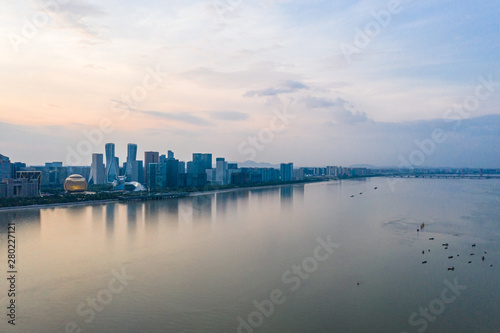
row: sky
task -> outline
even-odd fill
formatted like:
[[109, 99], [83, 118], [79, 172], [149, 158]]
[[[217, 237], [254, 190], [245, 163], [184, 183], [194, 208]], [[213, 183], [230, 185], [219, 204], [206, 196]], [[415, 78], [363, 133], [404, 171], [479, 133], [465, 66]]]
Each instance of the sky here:
[[90, 165], [92, 153], [104, 153], [104, 143], [113, 142], [121, 162], [126, 161], [126, 143], [137, 143], [140, 158], [144, 151], [174, 151], [178, 159], [189, 161], [193, 152], [210, 152], [229, 161], [293, 162], [298, 166], [347, 165], [465, 167], [500, 168], [500, 4], [496, 1], [423, 1], [219, 0], [210, 1], [180, 0], [119, 1], [115, 0], [25, 0], [0, 2], [0, 154], [35, 166], [50, 161], [61, 161], [65, 164]]

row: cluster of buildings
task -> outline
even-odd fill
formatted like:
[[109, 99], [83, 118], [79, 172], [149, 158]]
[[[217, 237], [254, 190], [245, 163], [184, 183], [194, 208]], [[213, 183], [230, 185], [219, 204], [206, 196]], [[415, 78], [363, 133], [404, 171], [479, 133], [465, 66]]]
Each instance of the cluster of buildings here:
[[27, 166], [22, 163], [11, 163], [9, 158], [1, 154], [0, 155], [0, 198], [23, 198], [39, 196], [41, 193], [41, 172], [23, 170]]
[[231, 163], [222, 158], [215, 158], [215, 164], [211, 153], [193, 153], [191, 161], [186, 162], [176, 159], [173, 152], [169, 150], [165, 155], [152, 151], [145, 151], [143, 160], [137, 160], [137, 144], [128, 144], [126, 161], [120, 166], [119, 159], [115, 154], [115, 146], [112, 142], [105, 145], [105, 155], [97, 153], [92, 155], [92, 164], [90, 168], [89, 183], [94, 185], [111, 184], [116, 186], [133, 184], [137, 186], [142, 185], [147, 189], [153, 191], [186, 187], [198, 187], [208, 185], [224, 185], [233, 184], [238, 185], [280, 181], [294, 181], [293, 164], [282, 164], [281, 170], [270, 168], [238, 168], [238, 163]]
[[211, 153], [193, 153], [191, 161], [186, 162], [176, 159], [170, 150], [164, 155], [154, 151], [145, 151], [143, 160], [137, 160], [137, 145], [132, 143], [128, 144], [126, 159], [121, 166], [119, 159], [116, 155], [114, 143], [106, 143], [105, 148], [105, 153], [93, 153], [91, 166], [63, 166], [63, 162], [49, 162], [42, 166], [27, 166], [23, 163], [12, 163], [7, 156], [0, 155], [0, 198], [11, 197], [27, 197], [40, 195], [41, 185], [45, 188], [55, 187], [78, 188], [74, 184], [78, 183], [83, 185], [79, 177], [78, 181], [73, 175], [78, 175], [91, 185], [103, 185], [112, 184], [117, 189], [160, 191], [167, 189], [174, 189], [190, 187], [199, 187], [207, 185], [241, 185], [302, 180], [308, 177], [320, 176], [325, 177], [341, 177], [364, 176], [369, 175], [369, 170], [362, 168], [346, 168], [335, 166], [330, 166], [322, 168], [294, 168], [293, 163], [282, 163], [279, 168], [239, 167], [237, 163], [228, 162], [222, 157], [217, 157], [214, 161]]

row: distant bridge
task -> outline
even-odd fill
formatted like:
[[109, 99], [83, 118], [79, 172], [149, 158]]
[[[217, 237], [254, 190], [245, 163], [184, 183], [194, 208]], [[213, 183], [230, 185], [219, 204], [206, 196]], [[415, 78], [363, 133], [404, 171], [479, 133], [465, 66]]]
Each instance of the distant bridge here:
[[500, 179], [500, 175], [457, 175], [437, 174], [421, 174], [417, 175], [392, 175], [388, 177], [395, 178], [423, 178], [444, 179]]

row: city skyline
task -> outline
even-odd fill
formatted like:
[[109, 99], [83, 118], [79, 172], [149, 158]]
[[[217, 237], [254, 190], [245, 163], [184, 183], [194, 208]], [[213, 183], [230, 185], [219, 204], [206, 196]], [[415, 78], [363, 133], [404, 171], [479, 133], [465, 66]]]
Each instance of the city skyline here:
[[[1, 3], [2, 14], [0, 60], [4, 80], [0, 83], [4, 98], [0, 104], [0, 152], [33, 165], [52, 160], [66, 162], [68, 152], [87, 140], [91, 145], [78, 164], [90, 165], [93, 153], [100, 153], [105, 142], [115, 142], [117, 156], [125, 157], [129, 141], [153, 151], [174, 150], [180, 160], [188, 160], [190, 152], [209, 151], [230, 161], [282, 162], [291, 160], [298, 165], [327, 165], [333, 162], [342, 165], [369, 164], [377, 166], [401, 166], [418, 150], [424, 153], [423, 167], [477, 167], [494, 168], [500, 166], [500, 78], [498, 61], [498, 7], [496, 2], [468, 3], [413, 1], [355, 1], [348, 4], [328, 1], [169, 1], [168, 6], [151, 1], [138, 5], [130, 3], [55, 0], [23, 3]], [[435, 129], [444, 130], [444, 138], [428, 154], [418, 145], [430, 139]], [[97, 132], [93, 143], [86, 134]]]

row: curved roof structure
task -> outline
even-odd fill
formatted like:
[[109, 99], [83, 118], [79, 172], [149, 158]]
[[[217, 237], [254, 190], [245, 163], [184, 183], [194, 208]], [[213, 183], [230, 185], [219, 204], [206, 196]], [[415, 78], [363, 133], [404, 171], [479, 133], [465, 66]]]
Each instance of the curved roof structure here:
[[73, 174], [68, 177], [64, 182], [64, 189], [68, 192], [72, 193], [73, 192], [82, 192], [86, 191], [87, 187], [87, 182], [83, 176], [77, 174]]

